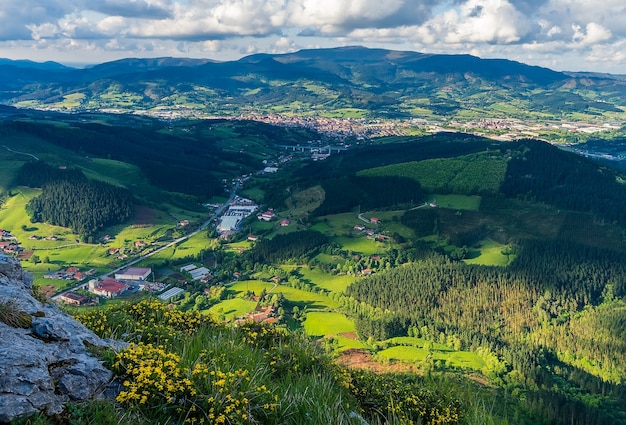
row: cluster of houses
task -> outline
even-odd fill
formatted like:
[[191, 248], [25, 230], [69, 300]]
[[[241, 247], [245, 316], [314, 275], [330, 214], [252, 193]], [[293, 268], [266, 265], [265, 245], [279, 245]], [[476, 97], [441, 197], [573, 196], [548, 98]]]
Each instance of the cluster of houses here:
[[92, 269], [86, 272], [81, 272], [78, 267], [70, 267], [45, 274], [44, 278], [48, 279], [71, 280], [76, 280], [80, 281], [86, 277], [95, 274], [95, 269]]
[[[264, 212], [257, 215], [257, 218], [261, 221], [270, 221], [276, 218], [277, 217], [273, 209], [268, 209], [268, 210]], [[288, 219], [282, 219], [280, 222], [280, 226], [285, 227], [290, 225], [290, 220]]]
[[255, 322], [276, 323], [278, 319], [277, 316], [277, 311], [275, 307], [271, 305], [267, 306], [258, 305], [254, 311], [247, 314], [246, 315], [235, 320], [235, 324], [240, 324], [245, 322], [251, 320]]
[[[362, 224], [356, 224], [353, 228], [354, 230], [359, 231], [365, 233], [369, 237], [374, 238], [381, 242], [384, 242], [390, 239], [388, 236], [380, 234], [376, 229], [370, 228]], [[374, 224], [377, 226], [380, 224], [381, 220], [376, 217], [371, 217], [368, 222]]]
[[188, 264], [188, 265], [181, 267], [180, 270], [181, 273], [185, 272], [191, 275], [192, 280], [201, 281], [202, 283], [206, 283], [213, 279], [214, 275], [207, 268], [203, 267], [198, 267], [194, 264]]
[[11, 234], [9, 230], [0, 229], [0, 251], [8, 255], [18, 254], [24, 250], [18, 242], [16, 237]]

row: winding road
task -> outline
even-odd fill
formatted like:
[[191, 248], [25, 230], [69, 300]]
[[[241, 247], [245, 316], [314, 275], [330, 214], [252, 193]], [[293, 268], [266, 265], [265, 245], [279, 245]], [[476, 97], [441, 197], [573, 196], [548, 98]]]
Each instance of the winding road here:
[[12, 149], [5, 145], [1, 145], [10, 152], [17, 154], [26, 155], [31, 157], [38, 161], [39, 161], [39, 159], [38, 157], [34, 155], [29, 153], [12, 150]]

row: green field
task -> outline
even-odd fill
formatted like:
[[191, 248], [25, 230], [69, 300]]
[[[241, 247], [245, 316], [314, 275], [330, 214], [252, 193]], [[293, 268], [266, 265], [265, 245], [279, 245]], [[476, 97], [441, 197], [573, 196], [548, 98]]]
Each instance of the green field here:
[[395, 345], [381, 350], [376, 353], [375, 358], [380, 359], [412, 363], [418, 363], [423, 361], [429, 356], [433, 361], [444, 363], [446, 367], [450, 367], [462, 369], [480, 370], [487, 364], [478, 354], [466, 351], [458, 351], [444, 345], [427, 341], [420, 338], [404, 337], [390, 339], [386, 343]]
[[364, 236], [353, 237], [343, 236], [333, 237], [333, 241], [339, 244], [346, 250], [363, 255], [371, 255], [384, 252], [387, 250], [387, 246], [383, 243], [369, 239]]
[[311, 228], [323, 233], [332, 235], [351, 234], [355, 225], [358, 224], [363, 224], [363, 222], [357, 218], [357, 212], [351, 212], [349, 213], [345, 213], [329, 215], [318, 218]]
[[448, 194], [449, 195], [437, 194], [433, 194], [428, 197], [427, 202], [435, 202], [441, 208], [460, 210], [465, 210], [478, 211], [480, 206], [481, 198], [480, 196], [472, 196]]
[[493, 266], [505, 266], [511, 263], [515, 256], [511, 254], [506, 256], [503, 252], [510, 246], [501, 244], [489, 239], [482, 242], [478, 248], [480, 254], [476, 257], [464, 260], [467, 264], [473, 264]]
[[365, 176], [395, 176], [417, 180], [425, 191], [430, 192], [448, 191], [453, 193], [466, 194], [472, 194], [484, 192], [497, 193], [504, 179], [507, 167], [507, 160], [496, 154], [489, 152], [484, 152], [452, 158], [439, 158], [395, 164], [359, 171], [356, 175]]
[[274, 284], [257, 280], [246, 280], [234, 283], [227, 288], [231, 291], [234, 291], [238, 296], [243, 294], [248, 291], [252, 291], [258, 295], [264, 289], [269, 293], [273, 292], [277, 293], [282, 292], [287, 300], [289, 300], [292, 304], [297, 305], [301, 308], [316, 309], [321, 309], [336, 308], [338, 305], [336, 301], [325, 295], [306, 291], [279, 284], [274, 290]]
[[354, 279], [352, 276], [340, 275], [331, 275], [318, 268], [301, 267], [297, 270], [302, 276], [302, 280], [309, 281], [318, 287], [326, 289], [332, 292], [343, 292]]
[[257, 304], [256, 302], [246, 300], [242, 298], [236, 298], [232, 299], [224, 300], [218, 304], [213, 306], [205, 312], [215, 317], [218, 317], [224, 315], [226, 320], [232, 320], [242, 316], [254, 310]]
[[305, 330], [308, 335], [321, 337], [328, 336], [335, 336], [344, 333], [352, 333], [356, 332], [356, 328], [354, 322], [341, 313], [321, 312], [307, 312], [306, 319], [303, 324]]

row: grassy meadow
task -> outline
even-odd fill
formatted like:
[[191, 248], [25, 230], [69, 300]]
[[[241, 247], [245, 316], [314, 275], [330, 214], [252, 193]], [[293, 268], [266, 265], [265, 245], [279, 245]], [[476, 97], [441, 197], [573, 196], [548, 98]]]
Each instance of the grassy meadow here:
[[427, 360], [437, 362], [441, 365], [447, 367], [470, 370], [481, 370], [486, 364], [485, 360], [475, 353], [466, 351], [456, 350], [445, 345], [420, 338], [410, 337], [396, 337], [383, 342], [387, 347], [383, 348], [376, 352], [375, 356], [378, 360], [389, 361], [396, 361], [410, 363], [420, 363]]

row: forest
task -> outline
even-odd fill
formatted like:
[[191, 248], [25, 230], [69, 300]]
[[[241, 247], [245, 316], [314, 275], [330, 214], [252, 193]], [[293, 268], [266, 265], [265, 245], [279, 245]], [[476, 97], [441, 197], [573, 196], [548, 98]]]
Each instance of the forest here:
[[[492, 365], [488, 374], [508, 388], [526, 391], [529, 410], [539, 410], [541, 415], [569, 416], [574, 408], [578, 409], [576, 423], [609, 423], [626, 419], [626, 411], [605, 405], [607, 412], [599, 413], [593, 401], [599, 391], [615, 400], [623, 400], [626, 395], [623, 384], [626, 376], [626, 343], [621, 336], [626, 335], [626, 313], [622, 302], [617, 301], [626, 295], [626, 263], [623, 253], [557, 242], [526, 241], [521, 246], [515, 261], [507, 268], [468, 265], [434, 253], [426, 259], [361, 279], [347, 288], [344, 306], [358, 316], [357, 328], [361, 334], [371, 336], [378, 340], [401, 335], [417, 336], [473, 351], [482, 350], [495, 353], [500, 360]], [[540, 406], [537, 390], [551, 392], [550, 406]]]
[[134, 200], [132, 194], [129, 190], [102, 182], [89, 180], [84, 176], [80, 170], [67, 170], [55, 168], [43, 162], [31, 162], [24, 165], [17, 178], [19, 184], [42, 188], [42, 193], [28, 202], [25, 209], [31, 218], [31, 223], [44, 222], [70, 228], [84, 240], [92, 243], [96, 233], [105, 226], [122, 223], [130, 218], [134, 211]]

